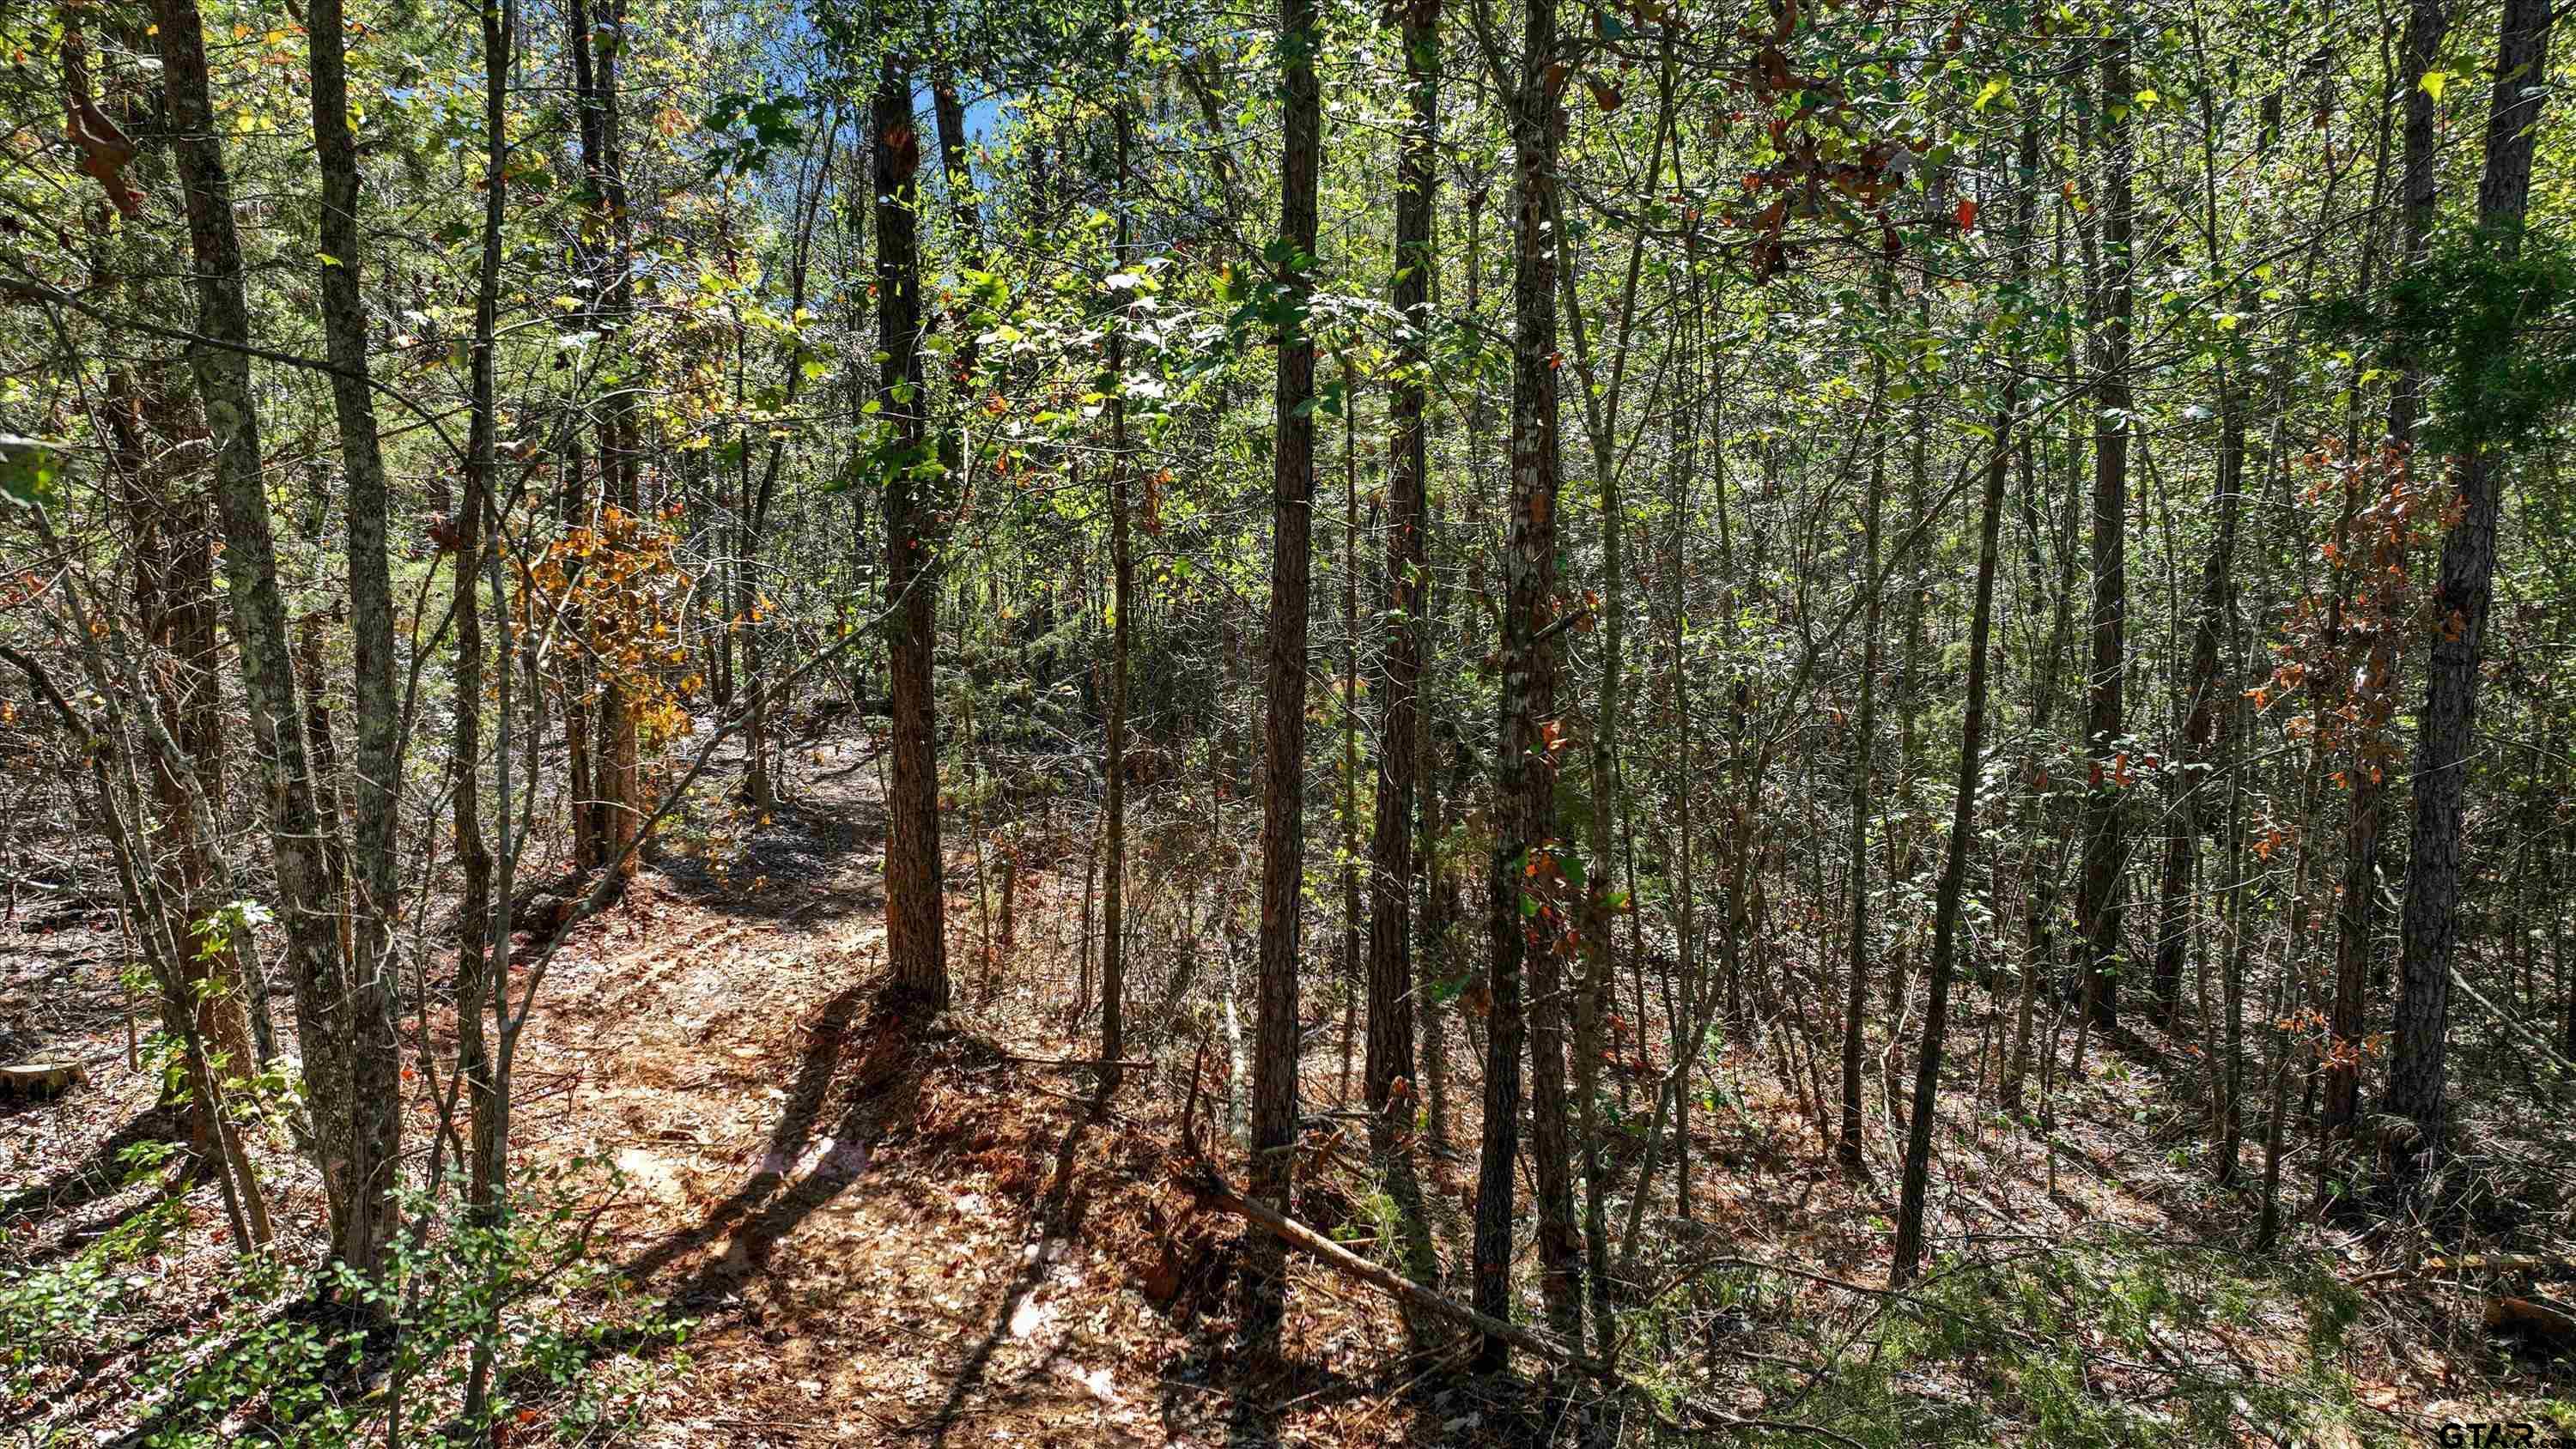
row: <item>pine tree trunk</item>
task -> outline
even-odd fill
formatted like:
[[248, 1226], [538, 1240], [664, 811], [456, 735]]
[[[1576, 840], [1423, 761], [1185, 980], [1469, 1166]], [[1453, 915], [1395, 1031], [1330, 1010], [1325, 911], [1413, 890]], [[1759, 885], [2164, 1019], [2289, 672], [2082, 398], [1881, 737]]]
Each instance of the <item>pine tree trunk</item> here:
[[935, 495], [922, 478], [933, 458], [926, 442], [927, 402], [919, 347], [922, 324], [916, 222], [921, 141], [912, 107], [911, 81], [900, 57], [883, 60], [873, 101], [878, 293], [883, 415], [894, 427], [894, 464], [884, 481], [885, 565], [892, 744], [886, 877], [888, 954], [897, 989], [922, 1011], [936, 1014], [951, 1000], [944, 937], [944, 907], [932, 674], [936, 589]]
[[[1370, 856], [1371, 909], [1368, 943], [1368, 1035], [1362, 1083], [1371, 1123], [1371, 1147], [1410, 1222], [1419, 1221], [1418, 1189], [1404, 1144], [1419, 1098], [1395, 1088], [1414, 1077], [1413, 979], [1408, 912], [1417, 867], [1413, 849], [1415, 777], [1424, 751], [1420, 698], [1428, 589], [1427, 346], [1431, 274], [1438, 261], [1434, 243], [1439, 46], [1439, 0], [1409, 0], [1403, 14], [1409, 121], [1399, 155], [1393, 305], [1401, 321], [1389, 404], [1391, 421], [1384, 650], [1385, 683]], [[1407, 1263], [1419, 1278], [1422, 1264]]]
[[[1391, 302], [1401, 322], [1390, 399], [1390, 497], [1385, 572], [1385, 680], [1370, 857], [1371, 900], [1367, 971], [1368, 1017], [1363, 1089], [1370, 1122], [1370, 1146], [1397, 1212], [1404, 1272], [1418, 1282], [1436, 1279], [1438, 1266], [1413, 1161], [1413, 1124], [1424, 1103], [1416, 1081], [1413, 1010], [1415, 978], [1409, 906], [1430, 842], [1428, 830], [1416, 856], [1416, 773], [1427, 773], [1428, 738], [1421, 696], [1430, 581], [1429, 566], [1427, 333], [1430, 326], [1431, 279], [1439, 263], [1434, 241], [1438, 126], [1439, 0], [1410, 0], [1401, 13], [1409, 114], [1398, 157], [1394, 252], [1397, 269]], [[1435, 813], [1436, 790], [1422, 791], [1425, 816]]]
[[[1500, 738], [1495, 757], [1495, 841], [1488, 882], [1491, 1020], [1484, 1112], [1484, 1147], [1474, 1225], [1474, 1292], [1477, 1311], [1508, 1321], [1523, 1025], [1531, 1054], [1532, 1165], [1537, 1197], [1542, 1288], [1551, 1325], [1564, 1342], [1580, 1342], [1580, 1243], [1575, 1229], [1566, 1138], [1564, 1047], [1553, 906], [1543, 899], [1553, 854], [1555, 670], [1553, 648], [1558, 485], [1555, 183], [1558, 95], [1567, 72], [1553, 67], [1557, 43], [1554, 0], [1529, 0], [1511, 110], [1517, 189], [1511, 465], [1500, 648]], [[1475, 1360], [1480, 1371], [1498, 1370], [1508, 1354], [1504, 1340], [1487, 1336]], [[1529, 968], [1530, 1003], [1523, 1021], [1522, 973]]]
[[2103, 221], [2103, 261], [2109, 280], [2097, 342], [2097, 405], [2091, 527], [2093, 579], [2087, 733], [2091, 770], [2087, 797], [2079, 914], [2084, 932], [2085, 1000], [2090, 1023], [2108, 1031], [2117, 1023], [2126, 858], [2125, 791], [2120, 783], [2126, 668], [2126, 527], [2133, 259], [2131, 255], [2132, 200], [2129, 110], [2132, 104], [2128, 41], [2116, 35], [2107, 42], [2101, 65], [2100, 91], [2108, 182]]
[[[1281, 0], [1280, 27], [1285, 100], [1279, 237], [1286, 254], [1278, 258], [1274, 281], [1281, 289], [1273, 458], [1273, 546], [1266, 657], [1261, 890], [1249, 1186], [1252, 1201], [1289, 1215], [1302, 1057], [1298, 1018], [1301, 918], [1305, 855], [1303, 822], [1312, 512], [1315, 478], [1313, 406], [1316, 346], [1306, 324], [1314, 274], [1321, 142], [1321, 103], [1315, 64], [1324, 33], [1315, 0]], [[1272, 1239], [1251, 1245], [1243, 1274], [1242, 1331], [1250, 1341], [1275, 1344], [1285, 1308], [1285, 1247]]]
[[[2437, 1164], [2445, 1147], [2447, 1022], [2450, 979], [2456, 953], [2467, 773], [2485, 628], [2492, 599], [2503, 458], [2474, 438], [2457, 468], [2461, 516], [2444, 541], [2434, 599], [2435, 628], [2414, 764], [2415, 812], [2403, 920], [2403, 943], [2388, 1102], [2390, 1113], [2410, 1120], [2419, 1135], [2415, 1163]], [[2552, 14], [2549, 0], [2505, 0], [2479, 201], [2482, 243], [2501, 259], [2515, 255], [2529, 202]], [[2497, 343], [2509, 349], [2517, 340], [2508, 334]]]

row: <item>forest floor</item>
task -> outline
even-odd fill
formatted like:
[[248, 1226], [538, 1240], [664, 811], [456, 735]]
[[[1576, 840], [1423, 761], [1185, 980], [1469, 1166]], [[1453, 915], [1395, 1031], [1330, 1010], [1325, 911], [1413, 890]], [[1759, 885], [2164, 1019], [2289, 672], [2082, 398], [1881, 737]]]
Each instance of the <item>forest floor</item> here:
[[[1031, 948], [980, 958], [975, 902], [951, 895], [957, 1007], [928, 1032], [882, 1011], [882, 821], [870, 758], [847, 740], [816, 753], [792, 804], [759, 821], [711, 796], [608, 917], [583, 929], [556, 961], [522, 1048], [514, 1146], [531, 1165], [600, 1168], [574, 1180], [605, 1196], [593, 1246], [651, 1299], [696, 1322], [637, 1439], [645, 1444], [1468, 1445], [1558, 1437], [1552, 1401], [1521, 1380], [1473, 1380], [1409, 1353], [1403, 1323], [1374, 1289], [1293, 1259], [1290, 1316], [1276, 1357], [1233, 1351], [1229, 1275], [1242, 1225], [1196, 1212], [1173, 1176], [1181, 1101], [1205, 1027], [1146, 1021], [1126, 1088], [1096, 1112], [1079, 1058], [1095, 1045], [1063, 953]], [[2000, 1386], [1969, 1360], [1891, 1347], [1882, 1283], [1895, 1175], [1884, 1121], [1868, 1178], [1836, 1172], [1772, 1057], [1736, 1050], [1694, 1141], [1695, 1224], [1648, 1215], [1658, 1264], [1706, 1254], [1790, 1269], [1739, 1275], [1733, 1294], [1693, 1291], [1653, 1328], [1695, 1394], [1735, 1414], [1855, 1429], [1867, 1406], [1831, 1385], [1865, 1378], [1974, 1440], [2006, 1432], [2054, 1443], [2042, 1393], [2018, 1374]], [[2127, 1268], [2045, 1278], [1997, 1332], [2038, 1334], [2051, 1312], [2093, 1351], [2072, 1355], [2079, 1396], [2155, 1411], [2201, 1368], [2248, 1417], [2221, 1438], [2429, 1444], [2442, 1421], [2513, 1419], [2565, 1385], [2480, 1336], [2473, 1303], [2390, 1273], [2359, 1237], [2310, 1228], [2300, 1242], [2338, 1292], [2231, 1263], [2187, 1269], [2186, 1282], [2249, 1299], [2221, 1319], [2149, 1320], [2141, 1363], [2118, 1322], [2086, 1320], [2086, 1293]], [[1944, 1104], [1935, 1247], [2010, 1260], [2026, 1245], [2180, 1245], [2240, 1258], [2251, 1240], [2249, 1199], [2208, 1185], [2194, 1068], [2176, 1046], [2129, 1038], [2057, 1090], [2058, 1128], [2046, 1143], [2001, 1121], [1983, 1085]], [[82, 1062], [91, 1081], [53, 1103], [0, 1105], [0, 1265], [16, 1270], [67, 1259], [136, 1213], [156, 1190], [119, 1169], [119, 1150], [176, 1134], [148, 1076], [130, 1067], [112, 916], [35, 909], [0, 931], [0, 1049]], [[154, 1241], [120, 1268], [139, 1306], [135, 1325], [43, 1370], [30, 1397], [0, 1405], [0, 1429], [79, 1428], [81, 1442], [107, 1442], [133, 1421], [132, 1376], [153, 1345], [185, 1330], [225, 1257], [220, 1205], [201, 1187], [186, 1208], [197, 1229]], [[1324, 1145], [1298, 1213], [1349, 1240], [1371, 1233], [1355, 1151]], [[1426, 1189], [1446, 1257], [1460, 1260], [1474, 1168], [1472, 1109], [1450, 1131], [1468, 1151], [1428, 1156]], [[1082, 908], [1080, 845], [1018, 887], [1022, 942], [1060, 931]], [[1991, 1077], [2001, 1001], [1968, 990], [1953, 1032], [1959, 1082]], [[305, 1238], [320, 1217], [318, 1182], [274, 1143], [263, 1153], [280, 1223]], [[1311, 1030], [1304, 1099], [1311, 1113], [1336, 1102], [1338, 1033]], [[2263, 1384], [2316, 1411], [2296, 1428], [2266, 1424], [2243, 1394]], [[2322, 1359], [2308, 1350], [2320, 1312], [2350, 1321]], [[1474, 1053], [1459, 1046], [1453, 1101], [1475, 1101]], [[1939, 1337], [1946, 1309], [1936, 1306], [1914, 1337]]]

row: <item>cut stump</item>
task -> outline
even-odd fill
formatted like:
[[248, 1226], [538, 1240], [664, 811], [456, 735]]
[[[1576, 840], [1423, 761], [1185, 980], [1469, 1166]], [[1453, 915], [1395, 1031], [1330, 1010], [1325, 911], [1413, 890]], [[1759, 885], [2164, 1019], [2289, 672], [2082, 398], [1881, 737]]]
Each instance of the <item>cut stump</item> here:
[[79, 1064], [67, 1062], [32, 1062], [0, 1067], [0, 1097], [18, 1097], [37, 1100], [55, 1097], [87, 1082], [87, 1073]]

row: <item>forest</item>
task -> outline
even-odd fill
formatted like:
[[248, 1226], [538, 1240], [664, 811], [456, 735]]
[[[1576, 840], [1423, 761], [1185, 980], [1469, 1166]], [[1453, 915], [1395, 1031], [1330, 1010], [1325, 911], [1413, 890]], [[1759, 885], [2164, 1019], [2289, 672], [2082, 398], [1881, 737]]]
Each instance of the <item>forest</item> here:
[[1051, 0], [23, 0], [0, 22], [0, 1441], [13, 1446], [352, 1445], [2417, 1445], [2576, 1444], [2576, 141], [2556, 0]]

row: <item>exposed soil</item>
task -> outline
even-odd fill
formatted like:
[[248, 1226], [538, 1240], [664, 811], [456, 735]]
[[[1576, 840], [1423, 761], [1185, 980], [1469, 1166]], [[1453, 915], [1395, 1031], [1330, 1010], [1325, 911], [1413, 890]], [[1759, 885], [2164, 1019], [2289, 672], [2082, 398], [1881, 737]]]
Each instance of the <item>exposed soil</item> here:
[[[1533, 1386], [1446, 1373], [1452, 1354], [1411, 1355], [1399, 1317], [1369, 1289], [1299, 1261], [1281, 1354], [1251, 1358], [1228, 1347], [1238, 1223], [1197, 1213], [1171, 1173], [1183, 1079], [1217, 1024], [1147, 1020], [1129, 1088], [1095, 1111], [1087, 1072], [1052, 1060], [1089, 1055], [1093, 1028], [1074, 1013], [1083, 841], [1025, 836], [1015, 941], [986, 960], [977, 947], [991, 906], [951, 895], [959, 1007], [934, 1024], [902, 1019], [882, 1006], [882, 823], [864, 754], [834, 747], [798, 785], [798, 801], [728, 837], [712, 797], [617, 908], [557, 957], [522, 1049], [515, 1145], [533, 1163], [604, 1159], [624, 1184], [600, 1222], [603, 1248], [646, 1293], [696, 1321], [682, 1375], [644, 1440], [667, 1445], [913, 1444], [952, 1445], [1475, 1444], [1548, 1437], [1568, 1428]], [[1992, 1117], [1999, 1003], [1971, 990], [1961, 1002], [1938, 1188], [1937, 1247], [2080, 1238], [2114, 1227], [2196, 1243], [2243, 1241], [2247, 1199], [2218, 1191], [2185, 1147], [2203, 1140], [2197, 1067], [2172, 1044], [2132, 1037], [2094, 1054], [2087, 1081], [2062, 1085], [2053, 1147]], [[1738, 1052], [1723, 1077], [1737, 1090], [1696, 1119], [1693, 1224], [1673, 1219], [1661, 1194], [1645, 1230], [1656, 1240], [1801, 1267], [1815, 1278], [1697, 1322], [1683, 1348], [1735, 1380], [1732, 1412], [1794, 1411], [1751, 1381], [1762, 1360], [1842, 1353], [1875, 1299], [1834, 1284], [1882, 1282], [1894, 1174], [1891, 1123], [1873, 1123], [1871, 1175], [1839, 1174], [1791, 1093], [1803, 1062]], [[117, 1152], [179, 1131], [124, 1048], [138, 1006], [115, 985], [113, 915], [50, 901], [0, 934], [0, 1009], [12, 1052], [77, 1059], [90, 1083], [51, 1103], [0, 1103], [0, 1250], [20, 1264], [58, 1259], [152, 1200], [152, 1184], [123, 1185]], [[2382, 1303], [2346, 1358], [2393, 1431], [2476, 1414], [2488, 1352], [2420, 1304]], [[1355, 1150], [1335, 1141], [1339, 1032], [1328, 1020], [1310, 1032], [1305, 1099], [1319, 1126], [1301, 1217], [1364, 1239]], [[119, 1383], [153, 1339], [145, 1334], [55, 1374], [38, 1402], [7, 1407], [8, 1423], [119, 1423]], [[176, 1328], [226, 1253], [220, 1207], [203, 1187], [188, 1202], [192, 1226], [135, 1267]], [[274, 1141], [261, 1150], [279, 1222], [306, 1244], [321, 1210], [314, 1176]], [[1461, 1259], [1473, 1151], [1428, 1155], [1426, 1187], [1445, 1250]], [[1453, 1026], [1452, 1140], [1472, 1146], [1476, 1071]], [[2257, 1369], [2278, 1346], [2258, 1335], [2219, 1342]], [[2295, 1342], [2300, 1306], [2281, 1303], [2272, 1326]], [[1977, 1390], [1928, 1379], [1913, 1390], [1934, 1397]]]

